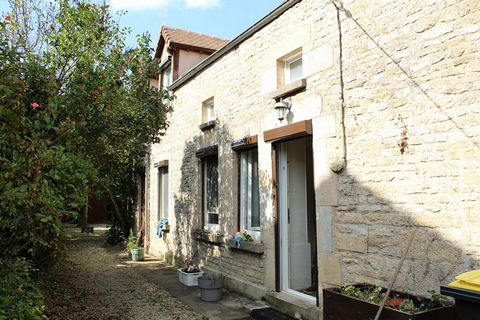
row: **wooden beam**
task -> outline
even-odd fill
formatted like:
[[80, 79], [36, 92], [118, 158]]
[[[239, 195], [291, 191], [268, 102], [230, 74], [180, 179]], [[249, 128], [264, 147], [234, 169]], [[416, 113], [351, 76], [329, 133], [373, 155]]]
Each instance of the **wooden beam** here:
[[305, 136], [312, 135], [312, 120], [305, 120], [291, 124], [281, 127], [265, 131], [263, 132], [265, 142], [271, 142], [281, 140], [287, 140], [291, 139]]

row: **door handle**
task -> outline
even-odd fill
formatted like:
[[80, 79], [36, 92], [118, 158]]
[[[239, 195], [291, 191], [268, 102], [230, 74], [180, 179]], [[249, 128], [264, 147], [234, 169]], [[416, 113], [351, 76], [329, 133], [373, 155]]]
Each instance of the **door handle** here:
[[288, 224], [290, 224], [290, 210], [288, 207], [287, 212], [287, 216]]

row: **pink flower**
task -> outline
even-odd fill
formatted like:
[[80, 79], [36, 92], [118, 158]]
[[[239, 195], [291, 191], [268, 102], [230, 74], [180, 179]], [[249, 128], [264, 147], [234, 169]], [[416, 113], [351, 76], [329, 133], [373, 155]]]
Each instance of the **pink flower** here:
[[33, 109], [35, 109], [41, 106], [36, 102], [32, 102], [30, 105], [30, 107]]

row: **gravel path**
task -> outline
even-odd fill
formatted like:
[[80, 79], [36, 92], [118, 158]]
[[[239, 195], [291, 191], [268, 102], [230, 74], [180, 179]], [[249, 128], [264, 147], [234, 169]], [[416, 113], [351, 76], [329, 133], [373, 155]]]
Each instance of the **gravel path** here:
[[128, 259], [123, 247], [110, 247], [104, 245], [105, 237], [101, 234], [105, 231], [97, 231], [92, 235], [79, 234], [78, 229], [70, 228], [68, 244], [70, 251], [66, 260], [55, 267], [53, 277], [44, 287], [45, 302], [49, 319], [73, 320], [100, 319], [166, 319], [191, 320], [202, 319], [202, 316], [196, 313], [189, 307], [177, 299], [171, 296], [163, 289], [153, 284], [148, 282], [129, 265], [125, 263]]

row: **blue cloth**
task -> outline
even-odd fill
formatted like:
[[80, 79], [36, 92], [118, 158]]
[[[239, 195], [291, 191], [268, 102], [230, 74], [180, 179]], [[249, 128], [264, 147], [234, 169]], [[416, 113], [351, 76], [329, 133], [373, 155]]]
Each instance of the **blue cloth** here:
[[236, 235], [234, 239], [235, 242], [238, 249], [240, 246], [240, 242], [244, 240], [245, 240], [243, 236], [244, 235]]
[[161, 218], [163, 219], [159, 219], [161, 220], [157, 222], [156, 230], [156, 234], [160, 239], [162, 236], [162, 230], [165, 225], [168, 225], [168, 218]]

